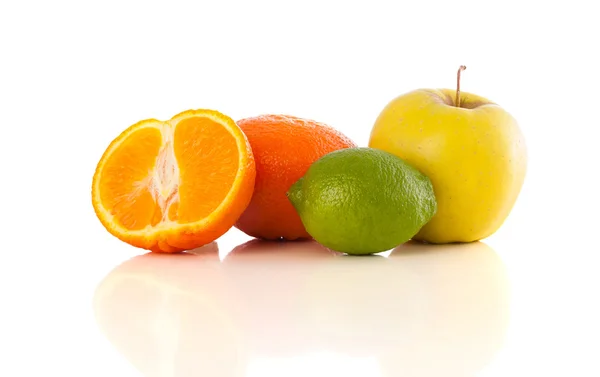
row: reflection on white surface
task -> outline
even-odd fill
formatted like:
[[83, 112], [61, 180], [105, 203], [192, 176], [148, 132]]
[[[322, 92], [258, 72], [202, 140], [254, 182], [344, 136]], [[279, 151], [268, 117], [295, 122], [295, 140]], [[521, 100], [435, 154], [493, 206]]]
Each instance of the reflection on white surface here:
[[214, 243], [192, 254], [172, 255], [146, 254], [129, 260], [111, 272], [98, 287], [95, 298], [95, 309], [97, 321], [104, 334], [121, 353], [146, 376], [236, 376], [299, 375], [390, 376], [463, 376], [475, 374], [491, 361], [502, 345], [508, 323], [509, 303], [507, 274], [501, 261], [494, 251], [484, 243], [437, 246], [408, 243], [394, 250], [390, 256], [351, 257], [332, 252], [313, 242], [278, 243], [253, 240], [236, 248], [221, 261]]

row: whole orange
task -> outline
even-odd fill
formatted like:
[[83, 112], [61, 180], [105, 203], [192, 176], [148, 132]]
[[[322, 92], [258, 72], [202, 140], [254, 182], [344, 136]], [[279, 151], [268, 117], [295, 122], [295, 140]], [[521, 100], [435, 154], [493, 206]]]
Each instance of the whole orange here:
[[303, 176], [311, 164], [324, 155], [343, 148], [356, 147], [355, 143], [334, 128], [316, 121], [287, 115], [263, 115], [244, 119], [237, 122], [249, 141], [255, 159], [256, 173], [254, 192], [250, 203], [235, 225], [240, 230], [253, 237], [272, 240], [280, 239], [291, 240], [311, 238], [305, 229], [296, 211], [288, 199], [286, 194], [291, 185]]

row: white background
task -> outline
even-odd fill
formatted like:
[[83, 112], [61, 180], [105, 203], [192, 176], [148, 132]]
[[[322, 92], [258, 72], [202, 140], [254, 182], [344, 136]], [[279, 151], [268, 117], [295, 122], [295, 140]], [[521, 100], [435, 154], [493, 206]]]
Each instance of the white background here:
[[[190, 108], [214, 108], [236, 119], [266, 113], [285, 113], [320, 120], [339, 129], [362, 146], [366, 146], [374, 119], [389, 100], [412, 89], [454, 87], [457, 67], [466, 64], [461, 89], [490, 98], [513, 114], [522, 127], [529, 149], [529, 170], [521, 196], [505, 225], [487, 241], [506, 264], [512, 289], [511, 318], [505, 342], [485, 368], [472, 372], [478, 376], [599, 375], [600, 334], [598, 300], [600, 249], [598, 245], [598, 152], [600, 61], [597, 53], [600, 28], [593, 1], [346, 1], [197, 1], [193, 2], [117, 1], [1, 1], [0, 5], [0, 150], [2, 237], [0, 335], [0, 376], [40, 376], [55, 373], [65, 376], [140, 376], [138, 370], [102, 336], [95, 322], [91, 304], [97, 284], [117, 265], [140, 252], [111, 237], [94, 218], [89, 190], [95, 165], [109, 142], [126, 127], [144, 118], [165, 119]], [[353, 364], [344, 357], [300, 356], [298, 360], [263, 357], [248, 367], [247, 376], [293, 375], [302, 364], [314, 375], [386, 375], [370, 369], [340, 367]], [[222, 255], [248, 239], [234, 230], [218, 241]], [[180, 376], [172, 370], [156, 376]]]

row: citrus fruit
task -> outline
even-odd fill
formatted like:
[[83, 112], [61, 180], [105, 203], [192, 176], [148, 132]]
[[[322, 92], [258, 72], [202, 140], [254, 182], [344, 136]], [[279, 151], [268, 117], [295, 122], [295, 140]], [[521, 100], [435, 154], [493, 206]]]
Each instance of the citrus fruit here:
[[407, 241], [419, 231], [422, 226], [428, 222], [435, 213], [437, 205], [430, 179], [401, 159], [384, 151], [368, 148], [355, 148], [335, 151], [324, 156], [311, 165], [306, 174], [291, 187], [288, 194], [291, 202], [298, 212], [307, 231], [316, 241], [333, 250], [350, 254], [371, 254], [389, 250]]
[[92, 184], [92, 202], [97, 216], [106, 229], [116, 237], [134, 246], [154, 251], [173, 252], [191, 249], [210, 243], [230, 229], [249, 203], [254, 185], [255, 167], [251, 149], [243, 133], [231, 118], [214, 110], [190, 110], [181, 113], [165, 122], [154, 119], [143, 120], [129, 127], [110, 144], [97, 165]]
[[249, 205], [236, 224], [237, 228], [253, 237], [272, 240], [277, 239], [293, 240], [310, 238], [295, 210], [286, 197], [286, 193], [290, 186], [300, 178], [314, 161], [332, 151], [356, 146], [351, 140], [333, 128], [322, 123], [293, 116], [277, 115], [262, 115], [241, 120], [237, 122], [246, 135], [250, 143], [256, 163], [256, 181], [253, 196]]

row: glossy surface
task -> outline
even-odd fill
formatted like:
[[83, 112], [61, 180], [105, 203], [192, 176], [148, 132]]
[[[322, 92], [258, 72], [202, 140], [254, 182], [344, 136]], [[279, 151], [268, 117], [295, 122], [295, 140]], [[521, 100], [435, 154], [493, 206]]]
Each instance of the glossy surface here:
[[422, 375], [468, 375], [478, 371], [492, 360], [503, 345], [509, 321], [510, 301], [508, 276], [505, 266], [493, 249], [483, 243], [460, 246], [431, 247], [411, 244], [394, 250], [390, 256], [354, 257], [334, 254], [315, 243], [273, 244], [262, 241], [251, 241], [219, 262], [216, 245], [210, 245], [196, 255], [143, 255], [128, 261], [113, 270], [100, 285], [95, 295], [95, 314], [103, 334], [129, 360], [146, 375], [153, 376], [160, 370], [178, 371], [177, 375], [246, 376], [248, 368], [261, 360], [278, 358], [292, 370], [300, 366], [299, 360], [328, 355], [329, 362], [346, 371], [354, 364], [372, 376], [395, 376], [411, 373]]
[[[525, 244], [514, 245], [501, 239], [463, 245], [428, 245], [409, 243], [377, 256], [350, 256], [332, 252], [311, 241], [284, 243], [252, 240], [234, 229], [212, 244], [185, 254], [141, 254], [127, 245], [113, 244], [112, 248], [88, 255], [69, 254], [70, 264], [30, 262], [24, 265], [36, 279], [20, 285], [19, 292], [30, 292], [33, 300], [11, 300], [3, 336], [18, 353], [0, 367], [0, 372], [18, 370], [25, 376], [37, 371], [41, 362], [50, 370], [63, 370], [66, 375], [151, 377], [226, 376], [252, 377], [338, 375], [368, 377], [422, 376], [469, 376], [492, 377], [564, 371], [599, 372], [595, 359], [600, 333], [593, 297], [600, 280], [592, 265], [579, 264], [591, 256], [574, 251], [568, 260], [546, 249]], [[38, 363], [27, 363], [32, 356]]]

